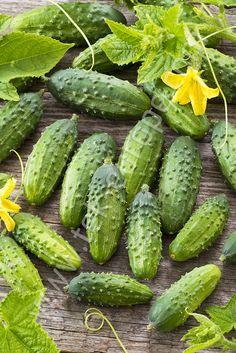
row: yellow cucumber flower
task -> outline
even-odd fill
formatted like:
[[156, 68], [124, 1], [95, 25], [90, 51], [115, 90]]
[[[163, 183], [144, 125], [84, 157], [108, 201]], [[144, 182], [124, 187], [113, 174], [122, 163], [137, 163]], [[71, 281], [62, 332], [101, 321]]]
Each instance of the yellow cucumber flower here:
[[17, 213], [20, 211], [21, 207], [8, 199], [13, 191], [16, 185], [16, 181], [13, 177], [6, 182], [5, 186], [0, 189], [0, 217], [3, 221], [4, 222], [6, 227], [9, 232], [15, 229], [15, 222], [9, 214], [10, 213]]
[[191, 102], [195, 116], [202, 115], [206, 112], [207, 100], [219, 96], [219, 88], [209, 88], [201, 77], [201, 73], [189, 66], [186, 74], [175, 74], [171, 72], [165, 72], [161, 77], [162, 81], [167, 85], [172, 88], [177, 90], [177, 91], [173, 98], [173, 102], [185, 105]]

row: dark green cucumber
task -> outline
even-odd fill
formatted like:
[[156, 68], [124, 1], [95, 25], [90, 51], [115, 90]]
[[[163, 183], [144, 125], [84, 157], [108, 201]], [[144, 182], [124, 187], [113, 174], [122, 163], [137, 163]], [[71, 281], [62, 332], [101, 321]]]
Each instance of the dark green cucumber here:
[[223, 193], [213, 197], [210, 197], [198, 208], [172, 242], [169, 248], [170, 257], [176, 261], [184, 261], [196, 257], [201, 253], [209, 248], [222, 233], [228, 220], [229, 208], [228, 202], [226, 197]]
[[151, 185], [153, 182], [157, 173], [161, 156], [164, 139], [163, 130], [160, 118], [153, 116], [148, 116], [139, 121], [130, 131], [124, 143], [118, 163], [119, 169], [125, 180], [128, 203], [132, 202], [135, 196], [140, 190], [142, 185], [145, 184]]
[[[92, 45], [94, 56], [94, 63], [93, 70], [101, 73], [110, 74], [120, 69], [118, 65], [111, 62], [108, 58], [105, 53], [102, 49], [101, 46], [107, 39], [112, 37], [112, 34], [110, 34], [103, 38], [100, 38], [97, 42]], [[91, 68], [92, 62], [92, 57], [91, 50], [92, 49], [88, 48], [83, 51], [73, 60], [72, 67], [75, 68], [88, 70]]]
[[87, 113], [97, 117], [111, 119], [123, 120], [134, 119], [138, 119], [142, 117], [145, 111], [150, 109], [150, 100], [147, 95], [129, 82], [114, 77], [91, 71], [76, 69], [68, 69], [55, 72], [48, 81], [47, 84], [49, 90], [55, 98], [77, 111]]
[[236, 126], [233, 124], [228, 122], [227, 135], [227, 140], [226, 137], [226, 125], [225, 121], [220, 121], [214, 126], [212, 136], [212, 147], [218, 162], [221, 171], [228, 183], [235, 192], [236, 190]]
[[87, 303], [102, 306], [128, 306], [146, 303], [150, 301], [153, 296], [153, 293], [151, 289], [145, 285], [140, 283], [126, 275], [121, 275], [110, 273], [93, 273], [82, 273], [71, 281], [68, 287], [66, 287], [66, 291], [78, 300]]
[[140, 279], [153, 279], [156, 275], [161, 257], [162, 245], [161, 236], [162, 238], [160, 219], [160, 211], [157, 198], [153, 194], [149, 192], [149, 188], [147, 185], [143, 185], [142, 189], [136, 196], [130, 207], [128, 214], [127, 231], [127, 238], [128, 236], [127, 244], [130, 266], [135, 276]]
[[87, 234], [90, 246], [90, 252], [93, 258], [96, 263], [103, 264], [109, 260], [116, 250], [120, 239], [124, 224], [126, 209], [126, 197], [124, 181], [118, 169], [110, 160], [106, 160], [104, 164], [96, 170], [92, 178], [89, 188], [87, 211]]
[[63, 225], [69, 228], [79, 228], [86, 211], [86, 206], [89, 184], [94, 173], [98, 167], [102, 165], [105, 159], [109, 156], [115, 156], [115, 141], [108, 133], [95, 133], [84, 141], [70, 163], [64, 177], [60, 201], [60, 218]]
[[202, 303], [214, 290], [221, 277], [221, 272], [219, 268], [213, 264], [209, 264], [204, 266], [195, 268], [190, 272], [185, 274], [159, 297], [151, 308], [149, 313], [150, 329], [154, 328], [163, 331], [171, 331], [184, 323], [188, 318], [190, 313], [194, 312]]
[[58, 120], [45, 129], [30, 155], [27, 162], [24, 177], [24, 196], [29, 203], [33, 205], [41, 205], [49, 198], [57, 185], [74, 149], [77, 141], [77, 116], [73, 116], [71, 120], [67, 119]]
[[43, 91], [33, 93], [26, 93], [21, 95], [19, 101], [15, 102], [7, 102], [4, 106], [0, 108], [0, 162], [7, 158], [9, 155], [11, 150], [19, 148], [23, 142], [35, 129], [38, 123], [41, 118], [43, 113], [42, 97]]
[[[59, 40], [63, 42], [72, 42], [81, 45], [85, 45], [86, 43], [82, 35], [60, 9], [53, 5], [41, 7], [18, 15], [14, 18], [11, 24], [12, 31], [22, 31], [31, 33], [35, 33], [48, 36]], [[104, 19], [107, 18], [117, 22], [126, 23], [126, 20], [122, 13], [108, 5], [96, 3], [84, 3], [74, 2], [68, 3], [60, 4], [63, 8], [80, 27], [91, 43], [111, 32]]]
[[4, 187], [4, 186], [6, 183], [11, 177], [11, 176], [5, 173], [0, 173], [0, 188]]
[[12, 288], [18, 290], [23, 291], [31, 291], [44, 290], [44, 287], [42, 283], [41, 279], [37, 270], [29, 258], [13, 239], [4, 235], [0, 235], [0, 274]]
[[162, 117], [166, 124], [175, 131], [180, 134], [189, 136], [197, 140], [202, 139], [208, 132], [210, 125], [208, 119], [206, 115], [200, 116], [195, 116], [192, 109], [191, 105], [185, 105], [183, 106], [173, 102], [172, 101], [173, 96], [175, 91], [166, 85], [160, 80], [158, 80], [155, 82], [144, 84], [144, 90], [152, 99], [152, 105], [159, 113]]
[[201, 172], [201, 161], [199, 151], [194, 141], [188, 136], [177, 137], [170, 147], [164, 158], [160, 174], [159, 197], [161, 212], [161, 217], [163, 232], [167, 234], [176, 234], [183, 226], [191, 215], [193, 207], [195, 204], [199, 189]]
[[224, 245], [220, 259], [223, 262], [232, 263], [236, 263], [236, 232], [233, 232], [226, 240], [224, 244]]
[[81, 265], [81, 261], [79, 256], [74, 249], [63, 237], [58, 234], [38, 217], [30, 214], [21, 212], [13, 217], [16, 224], [13, 234], [17, 242], [25, 247], [29, 251], [50, 266], [67, 271], [76, 271]]

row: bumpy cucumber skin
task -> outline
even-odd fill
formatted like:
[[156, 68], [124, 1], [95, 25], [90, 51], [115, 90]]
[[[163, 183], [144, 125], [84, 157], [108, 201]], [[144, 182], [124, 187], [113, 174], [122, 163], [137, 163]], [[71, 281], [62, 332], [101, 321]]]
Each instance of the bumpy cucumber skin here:
[[140, 190], [143, 184], [151, 185], [153, 182], [159, 166], [164, 140], [163, 129], [161, 123], [161, 119], [154, 116], [148, 116], [137, 123], [130, 131], [124, 143], [118, 163], [119, 169], [125, 180], [128, 204], [132, 202], [135, 196]]
[[185, 261], [198, 256], [201, 253], [209, 248], [222, 233], [228, 220], [229, 208], [228, 202], [226, 197], [223, 193], [213, 197], [210, 197], [198, 208], [172, 242], [169, 248], [170, 257], [176, 261]]
[[153, 293], [151, 289], [145, 285], [140, 283], [126, 275], [121, 275], [110, 273], [95, 273], [82, 273], [77, 277], [72, 280], [67, 288], [68, 293], [74, 297], [79, 301], [100, 306], [128, 306], [146, 303], [150, 301], [153, 296]]
[[72, 118], [71, 120], [67, 119], [58, 120], [44, 130], [40, 138], [34, 147], [28, 159], [26, 166], [24, 178], [24, 196], [29, 203], [33, 205], [41, 205], [48, 199], [56, 187], [76, 145], [77, 137], [77, 125], [76, 118]]
[[[107, 39], [112, 37], [114, 35], [110, 34], [103, 38], [101, 38], [96, 42], [92, 45], [93, 50], [94, 54], [94, 58], [95, 64], [94, 62], [93, 70], [101, 73], [110, 74], [119, 70], [119, 66], [118, 65], [111, 62], [108, 58], [105, 53], [102, 49], [101, 46]], [[83, 51], [73, 60], [72, 67], [75, 68], [88, 70], [91, 68], [92, 60], [91, 50], [92, 49], [88, 48]]]
[[153, 194], [148, 191], [149, 189], [145, 184], [136, 196], [130, 207], [128, 214], [127, 229], [127, 245], [130, 265], [133, 273], [139, 279], [153, 279], [156, 275], [161, 257], [162, 245], [162, 238], [160, 216], [160, 211], [157, 198]]
[[214, 290], [221, 277], [221, 272], [219, 268], [213, 264], [209, 264], [204, 266], [195, 268], [190, 272], [185, 274], [159, 297], [151, 308], [149, 314], [150, 328], [155, 328], [161, 331], [171, 331], [175, 329], [186, 321], [190, 313], [194, 312], [201, 304]]
[[155, 81], [157, 82], [148, 83], [144, 84], [144, 91], [151, 97], [153, 97], [154, 106], [160, 114], [167, 125], [172, 129], [178, 133], [182, 135], [186, 135], [198, 140], [202, 139], [208, 132], [210, 125], [206, 115], [200, 116], [195, 116], [192, 109], [191, 105], [186, 105], [182, 106], [176, 103], [173, 103], [172, 100], [175, 91], [166, 85], [160, 80]]
[[236, 167], [235, 151], [236, 149], [236, 126], [228, 122], [228, 130], [227, 141], [225, 141], [226, 125], [224, 121], [220, 121], [214, 126], [212, 136], [212, 148], [214, 152], [218, 162], [221, 171], [228, 183], [235, 192], [236, 190], [236, 173], [235, 175]]
[[221, 261], [224, 261], [228, 263], [232, 263], [235, 264], [236, 262], [236, 232], [233, 232], [226, 240], [223, 247], [222, 254], [220, 258]]
[[30, 291], [45, 290], [38, 272], [29, 258], [13, 239], [7, 236], [3, 235], [0, 238], [0, 274], [12, 288], [22, 291]]
[[84, 141], [75, 155], [72, 160], [66, 171], [62, 186], [62, 189], [60, 201], [60, 217], [62, 224], [68, 228], [75, 228], [79, 227], [86, 212], [86, 203], [88, 194], [89, 184], [94, 173], [98, 167], [102, 165], [105, 159], [110, 156], [115, 156], [115, 141], [108, 133], [95, 133]]
[[[22, 31], [31, 33], [35, 33], [48, 36], [63, 42], [72, 42], [81, 45], [85, 45], [86, 43], [83, 37], [60, 9], [53, 5], [37, 8], [25, 13], [20, 14], [14, 18], [11, 27], [13, 31]], [[107, 18], [119, 22], [126, 23], [126, 20], [122, 13], [108, 5], [93, 3], [81, 3], [75, 2], [73, 3], [69, 3], [61, 4], [64, 9], [81, 28], [91, 43], [93, 43], [98, 39], [110, 33], [110, 29], [103, 19]]]
[[92, 178], [89, 188], [87, 212], [87, 234], [90, 246], [90, 252], [93, 258], [96, 263], [103, 264], [109, 260], [116, 250], [120, 239], [124, 224], [126, 209], [126, 195], [124, 181], [117, 167], [113, 164], [106, 163], [97, 169]]
[[14, 216], [16, 226], [13, 232], [14, 237], [18, 243], [24, 246], [29, 251], [36, 255], [40, 259], [50, 266], [67, 271], [76, 271], [81, 265], [81, 261], [79, 256], [75, 250], [63, 237], [58, 234], [38, 217], [31, 214], [22, 212]]
[[146, 110], [149, 110], [151, 105], [149, 97], [143, 92], [127, 81], [121, 80], [114, 77], [91, 71], [76, 69], [68, 69], [55, 72], [48, 81], [47, 84], [49, 90], [55, 98], [77, 111], [87, 113], [96, 117], [119, 120], [137, 119], [141, 118]]
[[35, 129], [42, 116], [43, 112], [42, 95], [42, 91], [34, 93], [26, 93], [21, 95], [19, 102], [9, 102], [4, 105], [0, 110], [0, 162], [6, 159], [9, 155], [11, 150], [19, 148], [23, 142]]
[[10, 175], [9, 175], [5, 173], [0, 173], [0, 188], [4, 187], [4, 186], [9, 179], [11, 178]]
[[189, 136], [181, 136], [176, 139], [170, 147], [164, 158], [160, 174], [159, 197], [161, 212], [161, 219], [163, 232], [167, 234], [176, 234], [183, 226], [191, 215], [193, 207], [195, 203], [199, 189], [201, 172], [201, 161], [199, 151], [194, 141]]

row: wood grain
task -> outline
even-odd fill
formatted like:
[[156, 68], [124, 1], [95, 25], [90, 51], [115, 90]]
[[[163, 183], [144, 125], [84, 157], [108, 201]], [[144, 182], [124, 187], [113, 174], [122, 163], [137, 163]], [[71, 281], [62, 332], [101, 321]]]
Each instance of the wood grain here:
[[[39, 320], [47, 331], [55, 340], [62, 352], [67, 353], [116, 353], [121, 352], [110, 330], [107, 326], [98, 334], [88, 334], [83, 325], [83, 314], [88, 307], [71, 300], [63, 291], [63, 287], [75, 274], [60, 273], [64, 279], [59, 281], [58, 272], [49, 268], [36, 258], [31, 256], [41, 275], [47, 291], [40, 314]], [[164, 238], [164, 245], [163, 258], [158, 275], [150, 284], [156, 296], [162, 293], [173, 281], [177, 280], [180, 276], [194, 267], [210, 263], [214, 263], [221, 266], [223, 273], [222, 279], [216, 291], [204, 304], [224, 304], [235, 291], [236, 287], [236, 267], [229, 265], [223, 267], [218, 260], [221, 252], [223, 242], [228, 233], [236, 229], [236, 199], [234, 194], [226, 185], [219, 171], [211, 150], [210, 141], [210, 136], [206, 136], [199, 144], [203, 162], [203, 173], [201, 181], [201, 188], [198, 199], [198, 205], [207, 197], [225, 191], [230, 203], [230, 219], [226, 230], [215, 246], [195, 260], [180, 264], [171, 262], [168, 256], [168, 250], [169, 238]], [[178, 353], [182, 351], [185, 345], [179, 340], [190, 326], [194, 325], [192, 318], [182, 327], [170, 334], [163, 334], [156, 332], [148, 333], [146, 329], [149, 304], [133, 308], [123, 309], [103, 309], [104, 313], [110, 318], [129, 353]], [[88, 252], [87, 242], [61, 226], [58, 217], [59, 191], [58, 189], [44, 207], [31, 208], [21, 196], [20, 202], [24, 210], [37, 214], [67, 239], [77, 250], [81, 256], [83, 262], [82, 271], [113, 271], [121, 274], [125, 273], [131, 275], [125, 245], [125, 238], [123, 236], [119, 249], [110, 262], [102, 267], [94, 264]], [[111, 133], [116, 139], [118, 148], [120, 148], [129, 130], [135, 122], [121, 122], [105, 121], [82, 115], [78, 123], [79, 135], [79, 143], [95, 131], [105, 131]], [[26, 141], [24, 145], [19, 151], [24, 163], [45, 126], [59, 119], [70, 116], [72, 112], [57, 101], [46, 91], [44, 97], [45, 109], [43, 118], [36, 131], [31, 138]], [[0, 5], [0, 12], [13, 15], [17, 13], [40, 5], [49, 4], [45, 0], [27, 0], [23, 1], [1, 0]], [[1, 171], [5, 171], [10, 173], [20, 180], [20, 170], [17, 157], [13, 156], [1, 165]], [[209, 104], [208, 113], [210, 118], [224, 119], [224, 110], [222, 104]], [[60, 68], [69, 66], [74, 56], [78, 54], [79, 49], [73, 49], [58, 66]], [[126, 78], [135, 83], [135, 68], [130, 68], [117, 75], [121, 78]], [[221, 49], [227, 53], [236, 56], [236, 47], [233, 43], [224, 42]], [[2, 298], [11, 290], [0, 278], [0, 297]], [[170, 144], [176, 134], [166, 127], [166, 146]], [[236, 8], [229, 11], [230, 21], [236, 25]], [[230, 118], [233, 122], [236, 114], [236, 106], [230, 106], [229, 111]], [[122, 9], [129, 21], [133, 20], [133, 15]], [[85, 236], [85, 230], [81, 229], [81, 234]], [[55, 284], [59, 287], [54, 289]]]

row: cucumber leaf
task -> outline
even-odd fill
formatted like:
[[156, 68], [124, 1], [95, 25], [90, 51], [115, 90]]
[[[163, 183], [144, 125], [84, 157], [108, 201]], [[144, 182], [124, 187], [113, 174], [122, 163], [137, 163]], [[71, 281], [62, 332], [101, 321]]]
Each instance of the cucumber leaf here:
[[2, 14], [0, 14], [0, 32], [1, 32], [5, 31], [10, 24], [10, 23], [12, 19], [12, 17], [8, 15]]
[[219, 6], [223, 5], [227, 7], [236, 7], [236, 3], [235, 0], [204, 0], [198, 1], [198, 0], [194, 2], [199, 3], [211, 4], [214, 5]]
[[7, 100], [17, 101], [19, 100], [19, 96], [17, 92], [17, 90], [13, 84], [9, 82], [0, 82], [0, 99]]
[[8, 82], [14, 78], [25, 77], [39, 77], [50, 71], [61, 59], [69, 48], [70, 49], [75, 44], [65, 44], [51, 38], [44, 36], [19, 32], [13, 32], [0, 38], [0, 50], [1, 54], [0, 59], [0, 82]]

